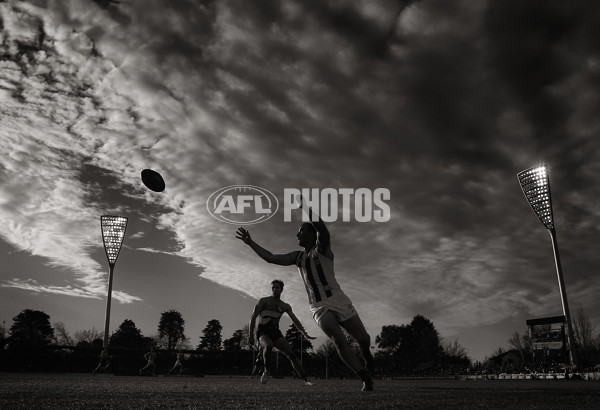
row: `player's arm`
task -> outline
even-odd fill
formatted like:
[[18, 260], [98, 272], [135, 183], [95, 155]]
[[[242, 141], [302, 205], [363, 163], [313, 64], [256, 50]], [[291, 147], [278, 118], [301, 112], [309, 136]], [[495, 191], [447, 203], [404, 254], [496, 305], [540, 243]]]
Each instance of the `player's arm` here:
[[251, 237], [249, 231], [240, 227], [236, 232], [236, 238], [241, 240], [245, 243], [259, 256], [268, 263], [286, 266], [295, 265], [299, 251], [293, 251], [286, 254], [274, 254], [256, 243]]
[[313, 340], [317, 338], [309, 336], [303, 326], [299, 320], [293, 312], [291, 307], [288, 303], [284, 308], [285, 311], [291, 319], [294, 324], [296, 327], [304, 337], [308, 340]]
[[254, 344], [255, 324], [257, 316], [258, 317], [261, 310], [262, 304], [262, 298], [257, 304], [254, 309], [249, 322], [249, 339], [248, 341], [251, 348]]

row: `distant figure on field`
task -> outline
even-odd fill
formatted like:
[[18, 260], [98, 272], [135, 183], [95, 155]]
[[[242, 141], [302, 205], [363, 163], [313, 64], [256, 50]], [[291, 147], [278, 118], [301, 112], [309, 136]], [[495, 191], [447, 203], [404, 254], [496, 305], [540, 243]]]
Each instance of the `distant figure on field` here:
[[109, 349], [105, 347], [101, 352], [98, 365], [97, 366], [93, 371], [93, 375], [94, 375], [99, 371], [106, 372], [111, 363], [111, 359], [112, 357], [109, 353]]
[[169, 375], [177, 370], [180, 376], [182, 375], [183, 365], [182, 360], [183, 362], [184, 355], [180, 348], [177, 353], [176, 360], [176, 361], [173, 367], [169, 370], [167, 374]]
[[152, 375], [155, 376], [156, 374], [156, 355], [154, 346], [151, 346], [150, 351], [147, 352], [144, 356], [144, 357], [147, 361], [147, 363], [145, 367], [139, 370], [139, 374], [142, 375], [146, 373], [146, 371], [152, 371]]

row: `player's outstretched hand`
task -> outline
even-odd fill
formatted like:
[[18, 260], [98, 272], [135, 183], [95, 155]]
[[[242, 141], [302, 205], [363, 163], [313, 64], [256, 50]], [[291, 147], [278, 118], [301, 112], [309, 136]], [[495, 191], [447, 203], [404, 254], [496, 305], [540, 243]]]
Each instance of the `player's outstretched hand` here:
[[237, 229], [236, 234], [236, 238], [241, 240], [246, 244], [250, 244], [251, 240], [251, 237], [249, 231], [241, 227]]

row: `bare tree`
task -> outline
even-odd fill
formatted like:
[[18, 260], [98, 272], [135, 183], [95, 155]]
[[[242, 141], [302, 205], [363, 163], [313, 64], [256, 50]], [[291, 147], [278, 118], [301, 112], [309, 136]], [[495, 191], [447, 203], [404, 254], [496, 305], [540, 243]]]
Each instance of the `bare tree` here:
[[178, 349], [185, 350], [189, 350], [193, 349], [193, 347], [191, 343], [191, 339], [189, 337], [185, 336], [184, 339], [178, 341], [178, 343], [176, 347]]
[[103, 338], [104, 333], [99, 331], [93, 327], [91, 329], [80, 331], [76, 331], [74, 334], [74, 340], [76, 344], [83, 343], [90, 343], [94, 342], [94, 340]]
[[454, 357], [465, 358], [467, 357], [467, 350], [463, 346], [458, 343], [458, 340], [456, 340], [452, 343], [447, 343], [443, 344], [444, 353], [448, 356]]
[[56, 322], [53, 324], [54, 330], [55, 344], [63, 346], [72, 346], [75, 344], [72, 337], [69, 334], [64, 323], [62, 322]]
[[584, 349], [588, 349], [593, 347], [593, 334], [595, 331], [595, 326], [592, 325], [590, 320], [588, 316], [584, 312], [583, 308], [579, 308], [575, 315], [575, 319], [573, 325], [576, 340], [579, 346]]
[[513, 348], [518, 351], [520, 355], [522, 360], [524, 361], [524, 356], [525, 351], [524, 344], [520, 335], [516, 330], [511, 337], [508, 340], [509, 345]]

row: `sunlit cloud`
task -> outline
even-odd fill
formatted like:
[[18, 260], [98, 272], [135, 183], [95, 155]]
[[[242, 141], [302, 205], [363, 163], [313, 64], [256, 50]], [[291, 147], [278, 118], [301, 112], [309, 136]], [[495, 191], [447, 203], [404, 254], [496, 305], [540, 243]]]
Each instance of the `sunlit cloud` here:
[[[75, 297], [95, 299], [102, 299], [102, 297], [97, 294], [84, 289], [71, 286], [65, 286], [43, 285], [34, 280], [29, 279], [23, 280], [18, 278], [14, 278], [3, 283], [0, 283], [0, 287], [10, 287], [24, 290], [36, 293], [41, 293]], [[122, 292], [117, 291], [112, 293], [112, 297], [118, 302], [126, 304], [143, 301], [140, 298], [128, 295]]]

